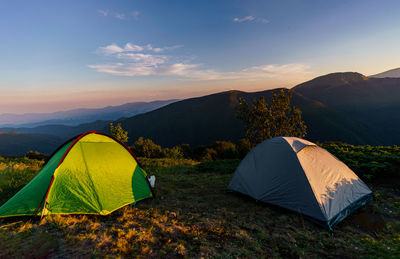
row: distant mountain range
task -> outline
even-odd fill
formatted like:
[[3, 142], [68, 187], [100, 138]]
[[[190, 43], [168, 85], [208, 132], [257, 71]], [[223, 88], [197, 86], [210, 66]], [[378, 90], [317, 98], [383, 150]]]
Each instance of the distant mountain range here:
[[393, 69], [386, 71], [385, 72], [370, 76], [372, 78], [400, 78], [400, 68], [395, 68], [397, 69]]
[[[361, 74], [352, 72], [344, 72], [325, 75], [306, 82], [293, 87], [293, 95], [292, 104], [301, 109], [305, 123], [308, 127], [306, 138], [312, 141], [341, 141], [354, 144], [389, 145], [400, 144], [400, 78], [385, 78], [367, 77]], [[225, 140], [236, 141], [244, 136], [244, 130], [241, 121], [236, 118], [235, 109], [239, 97], [249, 100], [263, 96], [269, 100], [276, 89], [251, 93], [239, 91], [228, 91], [196, 98], [192, 98], [174, 102], [149, 112], [118, 120], [129, 133], [129, 145], [139, 137], [152, 138], [156, 143], [166, 146], [171, 146], [186, 143], [192, 146], [206, 145], [218, 140]], [[40, 134], [53, 135], [53, 142], [64, 140], [87, 130], [94, 130], [107, 131], [109, 121], [105, 120], [98, 121], [74, 126], [56, 125], [47, 125], [31, 128], [0, 128], [0, 132], [8, 132], [3, 136], [15, 131], [22, 133], [19, 137], [26, 134], [36, 135]], [[26, 145], [25, 149], [18, 148], [18, 152], [25, 152], [32, 149], [47, 153], [46, 145], [35, 141], [35, 145]], [[7, 154], [13, 151], [13, 144], [4, 149], [5, 142], [0, 137], [0, 154]], [[30, 138], [25, 137], [26, 142]]]
[[[315, 141], [341, 141], [356, 144], [389, 145], [400, 144], [400, 78], [369, 78], [358, 73], [347, 72], [345, 73], [334, 73], [319, 77], [294, 87], [292, 104], [302, 110], [303, 118], [308, 128], [306, 138]], [[179, 101], [147, 113], [121, 120], [123, 127], [127, 129], [132, 140], [141, 136], [150, 138], [161, 145], [170, 146], [182, 143], [187, 143], [195, 146], [209, 144], [217, 140], [227, 140], [236, 141], [244, 136], [243, 124], [236, 118], [235, 109], [239, 97], [251, 100], [263, 95], [268, 101], [275, 90], [268, 90], [260, 92], [251, 93], [232, 91]]]
[[156, 109], [178, 100], [165, 100], [163, 101], [139, 102], [129, 103], [117, 106], [110, 106], [102, 108], [92, 109], [78, 109], [48, 113], [38, 113], [16, 114], [0, 114], [0, 127], [34, 127], [44, 125], [62, 125], [75, 126], [80, 124], [92, 122], [98, 120], [115, 120], [124, 117], [129, 117]]
[[43, 153], [49, 154], [53, 152], [63, 141], [61, 138], [53, 135], [37, 134], [32, 134], [4, 133], [0, 133], [0, 155], [4, 155], [11, 156], [24, 154], [31, 150], [33, 151], [38, 150]]
[[[174, 103], [148, 113], [121, 120], [123, 128], [127, 129], [131, 140], [134, 140], [141, 136], [152, 139], [156, 142], [164, 146], [171, 146], [182, 143], [186, 143], [194, 146], [210, 144], [217, 140], [225, 140], [236, 141], [244, 136], [244, 129], [241, 121], [236, 118], [235, 108], [238, 103], [238, 98], [244, 98], [251, 101], [255, 98], [262, 96], [268, 101], [271, 99], [273, 92], [280, 89], [252, 93], [248, 93], [239, 91], [230, 91], [197, 98], [192, 98]], [[293, 97], [293, 104], [302, 110], [304, 119], [308, 128], [308, 133], [307, 137], [312, 140], [341, 140], [350, 142], [354, 139], [361, 143], [366, 142], [368, 138], [367, 134], [359, 131], [360, 125], [356, 124], [351, 120], [346, 117], [331, 110], [321, 103], [310, 99], [294, 92]]]

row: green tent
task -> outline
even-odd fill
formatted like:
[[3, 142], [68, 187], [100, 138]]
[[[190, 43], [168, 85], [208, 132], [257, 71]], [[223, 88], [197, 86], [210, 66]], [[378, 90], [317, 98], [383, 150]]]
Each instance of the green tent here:
[[93, 131], [89, 131], [69, 141], [57, 149], [37, 175], [23, 188], [9, 200], [0, 207], [0, 217], [31, 215], [66, 214], [97, 214], [106, 215], [124, 206], [152, 196], [152, 191], [148, 181], [146, 173], [141, 167], [133, 153], [125, 145], [114, 138], [105, 134]]

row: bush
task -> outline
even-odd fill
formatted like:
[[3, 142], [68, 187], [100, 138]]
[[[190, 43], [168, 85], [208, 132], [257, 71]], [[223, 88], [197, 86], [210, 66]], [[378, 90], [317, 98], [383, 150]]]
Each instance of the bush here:
[[215, 141], [211, 146], [199, 146], [192, 150], [189, 144], [184, 144], [170, 148], [163, 148], [151, 140], [141, 137], [129, 148], [134, 152], [136, 156], [150, 158], [159, 158], [182, 159], [182, 158], [189, 159], [193, 159], [199, 161], [210, 161], [228, 159], [242, 159], [251, 149], [250, 143], [247, 139], [240, 139], [237, 145], [229, 141]]
[[371, 181], [373, 180], [377, 180], [384, 177], [400, 177], [400, 146], [357, 146], [341, 143], [334, 143], [324, 143], [319, 145], [321, 146], [329, 151], [348, 166], [359, 176], [365, 180]]
[[161, 146], [154, 143], [152, 140], [148, 139], [144, 139], [143, 137], [139, 137], [137, 141], [135, 141], [133, 146], [129, 148], [134, 152], [136, 156], [140, 156], [150, 158], [160, 158], [164, 156]]
[[24, 156], [27, 157], [29, 159], [43, 160], [47, 160], [48, 158], [48, 156], [37, 151], [30, 151]]
[[234, 143], [227, 141], [217, 141], [211, 146], [215, 151], [215, 159], [230, 159], [237, 158], [237, 151], [236, 146]]
[[243, 138], [245, 139], [240, 139], [236, 145], [236, 147], [238, 158], [244, 158], [251, 149], [251, 144], [248, 139]]
[[163, 157], [167, 158], [171, 158], [175, 159], [184, 158], [184, 154], [181, 147], [180, 146], [176, 146], [172, 148], [164, 148], [162, 151], [162, 153]]

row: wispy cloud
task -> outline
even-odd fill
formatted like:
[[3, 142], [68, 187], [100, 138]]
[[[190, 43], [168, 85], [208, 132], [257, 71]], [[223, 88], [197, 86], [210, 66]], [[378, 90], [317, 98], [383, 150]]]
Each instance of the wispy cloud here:
[[309, 75], [309, 66], [297, 63], [280, 65], [272, 64], [248, 67], [238, 71], [225, 72], [221, 72], [214, 69], [203, 69], [203, 65], [181, 62], [176, 62], [174, 57], [166, 55], [160, 55], [159, 52], [176, 49], [182, 46], [178, 45], [169, 47], [154, 47], [149, 44], [142, 46], [131, 43], [127, 43], [123, 48], [116, 44], [112, 44], [104, 47], [100, 47], [97, 52], [100, 55], [106, 56], [113, 58], [114, 62], [103, 64], [88, 65], [88, 66], [98, 72], [119, 76], [127, 76], [131, 77], [138, 76], [155, 76], [160, 75], [177, 76], [183, 79], [196, 80], [241, 80], [246, 79], [250, 80], [257, 79], [272, 79], [283, 80], [289, 78], [303, 78]]
[[116, 58], [124, 60], [132, 61], [141, 65], [146, 66], [156, 66], [160, 64], [162, 64], [166, 62], [168, 58], [167, 56], [138, 53], [117, 53]]
[[127, 42], [125, 46], [121, 47], [114, 43], [110, 45], [98, 48], [97, 54], [110, 57], [115, 59], [115, 63], [102, 65], [89, 65], [89, 67], [95, 69], [96, 71], [114, 75], [133, 76], [141, 76], [163, 74], [175, 74], [177, 75], [181, 73], [180, 71], [186, 70], [193, 67], [193, 65], [179, 64], [166, 64], [170, 57], [165, 55], [160, 55], [159, 53], [167, 51], [172, 51], [183, 46], [179, 45], [162, 47], [155, 47], [150, 44], [142, 46]]
[[135, 11], [131, 13], [131, 16], [136, 20], [140, 19], [139, 18], [140, 12], [139, 11]]
[[159, 65], [167, 61], [161, 58], [162, 62], [154, 62], [144, 63], [146, 62], [119, 63], [100, 65], [89, 65], [89, 67], [95, 69], [96, 71], [113, 75], [126, 76], [134, 77], [135, 76], [141, 76], [162, 75], [177, 76], [192, 80], [198, 80], [202, 81], [207, 80], [243, 80], [266, 79], [285, 80], [295, 78], [304, 78], [310, 75], [309, 66], [302, 64], [291, 64], [277, 65], [273, 64], [253, 67], [234, 72], [221, 72], [211, 69], [199, 69], [200, 64], [190, 64], [178, 63]]
[[96, 11], [101, 15], [105, 17], [109, 16], [112, 17], [116, 18], [120, 20], [128, 20], [131, 18], [135, 19], [133, 20], [138, 20], [140, 15], [140, 12], [138, 11], [134, 11], [128, 14], [121, 12], [117, 12], [106, 10], [100, 9]]
[[101, 55], [109, 55], [117, 53], [126, 52], [136, 52], [149, 51], [158, 53], [166, 51], [171, 51], [182, 47], [182, 45], [178, 45], [162, 47], [154, 47], [150, 44], [148, 44], [144, 46], [136, 45], [132, 43], [128, 43], [123, 47], [118, 46], [118, 45], [113, 43], [113, 44], [103, 47], [98, 48], [97, 53]]
[[239, 23], [247, 21], [251, 21], [255, 20], [255, 17], [253, 16], [247, 16], [240, 18], [236, 17], [232, 20], [235, 22], [239, 22]]
[[114, 13], [114, 17], [121, 20], [125, 20], [126, 19], [126, 15], [123, 13]]
[[97, 10], [98, 13], [104, 16], [108, 16], [109, 12], [106, 10], [98, 9], [100, 10]]
[[233, 21], [238, 23], [247, 22], [252, 22], [263, 23], [265, 24], [270, 22], [266, 19], [265, 18], [252, 16], [250, 16], [252, 15], [239, 18], [241, 17], [235, 17], [233, 20]]

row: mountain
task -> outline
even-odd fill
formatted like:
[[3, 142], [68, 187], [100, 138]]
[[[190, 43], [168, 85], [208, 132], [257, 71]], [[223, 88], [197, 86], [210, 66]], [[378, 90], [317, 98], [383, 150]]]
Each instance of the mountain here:
[[[130, 143], [139, 137], [143, 137], [150, 138], [156, 142], [164, 146], [170, 146], [185, 143], [195, 146], [210, 144], [217, 140], [225, 140], [236, 141], [244, 136], [244, 129], [241, 121], [236, 118], [235, 108], [238, 103], [238, 98], [243, 98], [249, 101], [262, 96], [268, 100], [270, 100], [274, 91], [280, 90], [278, 89], [252, 93], [237, 91], [229, 91], [201, 97], [188, 99], [176, 102], [150, 112], [125, 119], [119, 120], [124, 128], [129, 131]], [[302, 110], [304, 119], [308, 127], [307, 139], [314, 141], [319, 140], [340, 140], [348, 142], [366, 143], [371, 137], [363, 130], [363, 126], [349, 119], [344, 115], [331, 110], [321, 103], [308, 98], [294, 92], [292, 101], [294, 105]]]
[[370, 78], [400, 78], [400, 68], [395, 68], [397, 69], [393, 69], [374, 75], [370, 76]]
[[139, 102], [129, 103], [117, 106], [111, 106], [95, 109], [78, 109], [49, 113], [38, 113], [16, 114], [0, 114], [0, 127], [34, 127], [44, 125], [64, 125], [75, 126], [83, 123], [87, 123], [99, 120], [115, 120], [124, 117], [129, 117], [156, 109], [176, 101], [176, 99], [172, 100], [159, 101], [145, 102]]
[[[324, 75], [298, 85], [293, 88], [292, 104], [301, 109], [303, 118], [308, 128], [306, 139], [313, 141], [341, 141], [354, 144], [389, 145], [400, 145], [400, 78], [371, 78], [358, 73], [349, 72]], [[195, 146], [210, 144], [217, 140], [225, 140], [236, 141], [244, 136], [244, 129], [241, 121], [236, 118], [235, 109], [239, 98], [244, 98], [249, 101], [262, 96], [269, 102], [273, 93], [279, 89], [250, 93], [239, 91], [230, 91], [189, 99], [174, 102], [149, 112], [118, 120], [129, 133], [130, 145], [139, 137], [151, 138], [155, 142], [164, 146], [172, 146], [186, 143]], [[57, 147], [56, 143], [58, 139], [64, 141], [83, 132], [90, 130], [107, 131], [110, 120], [100, 120], [75, 126], [67, 125], [44, 125], [31, 128], [0, 128], [0, 132], [5, 132], [0, 140], [0, 155], [11, 154], [18, 152], [25, 153], [32, 149], [46, 153], [53, 142], [53, 149]], [[11, 132], [19, 132], [22, 134], [12, 136]], [[25, 140], [27, 145], [21, 149]]]
[[378, 106], [383, 107], [400, 104], [400, 78], [369, 78], [358, 73], [347, 72], [345, 73], [334, 73], [319, 77], [295, 86], [293, 90], [307, 97], [321, 102], [330, 107], [334, 107], [335, 109], [346, 110], [350, 107], [352, 109], [363, 110], [372, 106]]
[[63, 141], [62, 139], [56, 136], [51, 135], [39, 134], [31, 134], [9, 133], [0, 133], [0, 155], [6, 155], [10, 156], [17, 155], [21, 155], [26, 153], [31, 150], [34, 151], [38, 151], [42, 153], [51, 154], [57, 146], [61, 145]]
[[371, 144], [387, 145], [400, 144], [400, 78], [368, 78], [360, 74], [354, 73], [335, 73], [322, 76], [301, 84], [293, 88], [294, 91], [306, 97], [323, 103], [326, 107], [339, 113], [345, 115], [356, 123], [362, 125], [372, 138], [368, 139], [366, 143]]
[[9, 133], [17, 132], [23, 134], [36, 134], [53, 135], [65, 140], [71, 138], [84, 132], [92, 130], [103, 131], [108, 125], [111, 121], [105, 121], [99, 120], [94, 122], [81, 124], [76, 126], [56, 125], [44, 125], [31, 128], [0, 128], [0, 132], [6, 133], [11, 134]]

